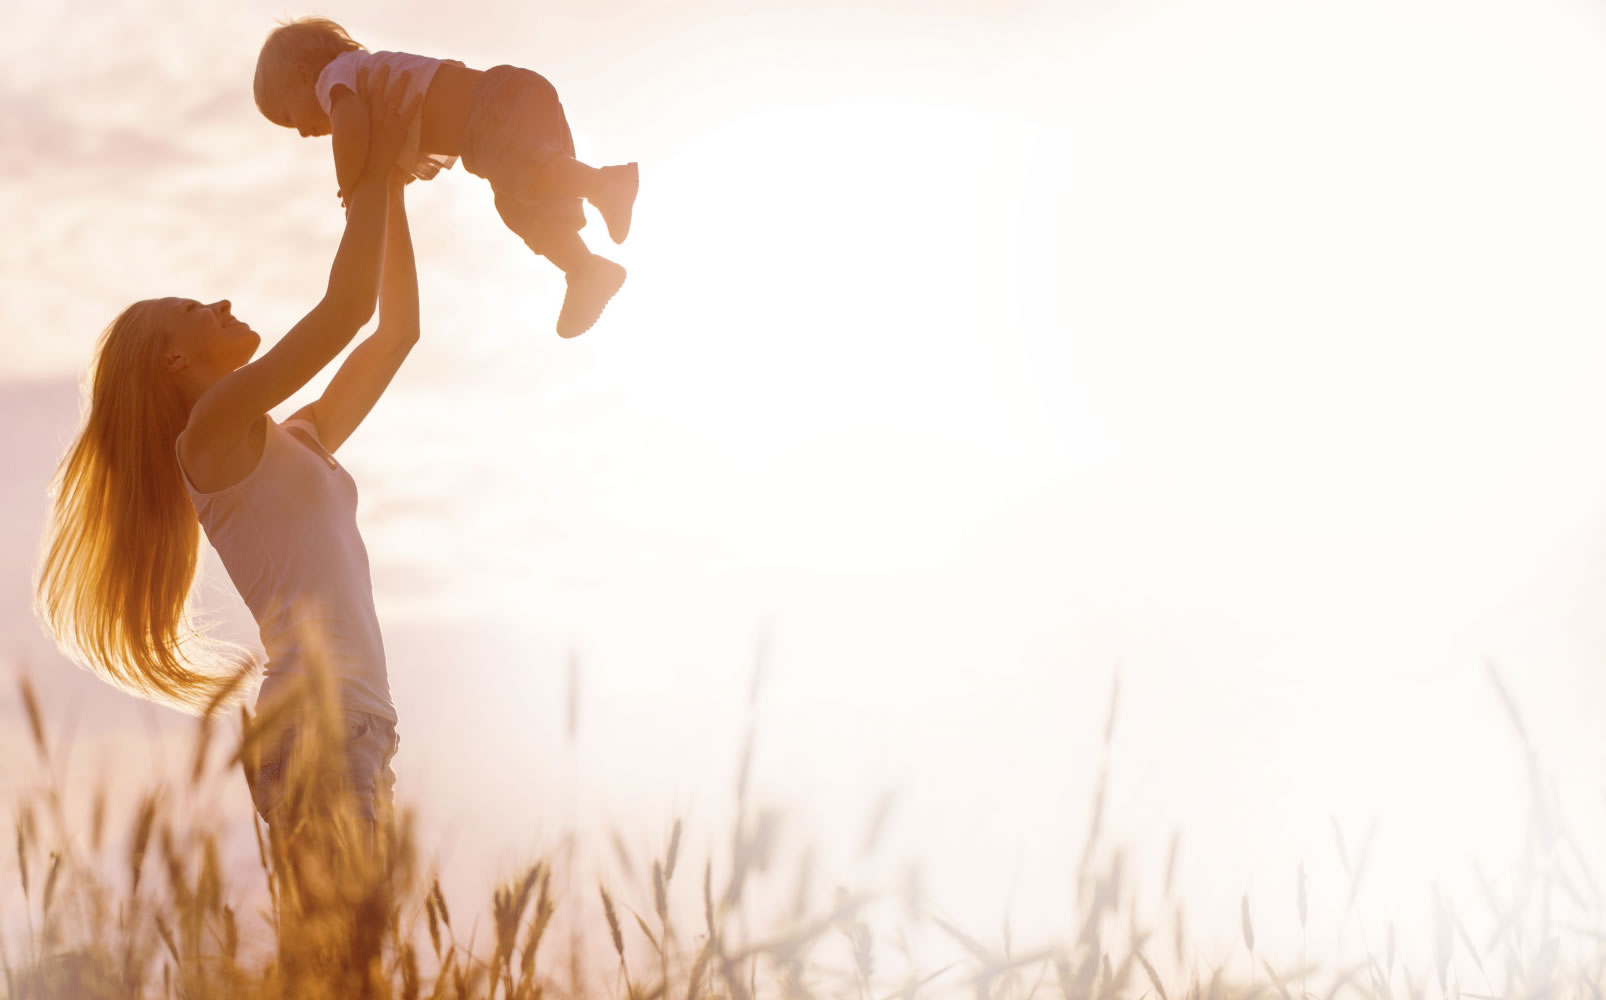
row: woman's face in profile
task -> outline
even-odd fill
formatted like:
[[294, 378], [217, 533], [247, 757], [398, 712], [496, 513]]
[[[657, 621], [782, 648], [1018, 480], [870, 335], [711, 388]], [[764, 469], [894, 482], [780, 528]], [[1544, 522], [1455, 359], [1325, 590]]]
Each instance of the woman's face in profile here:
[[248, 363], [260, 344], [261, 337], [244, 322], [233, 316], [228, 299], [205, 304], [192, 299], [175, 297], [163, 300], [162, 323], [169, 332], [169, 355], [181, 356], [186, 365], [225, 374]]

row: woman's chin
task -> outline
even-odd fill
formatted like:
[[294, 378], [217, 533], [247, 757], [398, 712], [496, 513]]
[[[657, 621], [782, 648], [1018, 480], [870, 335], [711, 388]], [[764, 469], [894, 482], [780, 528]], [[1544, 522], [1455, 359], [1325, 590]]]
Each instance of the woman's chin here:
[[255, 356], [261, 343], [261, 337], [253, 331], [251, 331], [249, 348], [242, 351], [238, 358], [238, 363], [235, 368], [242, 367], [250, 362]]

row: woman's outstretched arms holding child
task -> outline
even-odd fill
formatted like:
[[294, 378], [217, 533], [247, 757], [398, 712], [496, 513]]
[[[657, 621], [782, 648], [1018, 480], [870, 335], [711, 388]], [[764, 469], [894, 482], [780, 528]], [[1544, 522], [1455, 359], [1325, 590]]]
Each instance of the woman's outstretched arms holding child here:
[[415, 259], [405, 211], [404, 191], [409, 175], [392, 166], [388, 186], [388, 215], [379, 297], [379, 319], [376, 331], [359, 344], [342, 364], [318, 400], [300, 409], [292, 418], [309, 419], [317, 429], [321, 444], [329, 452], [335, 451], [370, 412], [419, 338], [419, 306]]
[[332, 266], [326, 292], [318, 304], [263, 356], [217, 380], [195, 402], [187, 427], [188, 450], [195, 454], [232, 449], [261, 416], [293, 394], [338, 355], [373, 314], [379, 284], [381, 255], [389, 207], [390, 167], [403, 143], [418, 99], [405, 99], [406, 76], [392, 79], [382, 67], [364, 86], [371, 127], [367, 167], [351, 193], [347, 224]]

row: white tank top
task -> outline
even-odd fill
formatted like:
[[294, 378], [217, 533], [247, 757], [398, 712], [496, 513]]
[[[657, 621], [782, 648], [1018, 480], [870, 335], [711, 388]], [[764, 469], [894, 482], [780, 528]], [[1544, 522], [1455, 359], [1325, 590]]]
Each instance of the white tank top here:
[[315, 425], [300, 419], [280, 425], [268, 417], [262, 453], [256, 467], [236, 484], [216, 492], [202, 493], [183, 477], [204, 531], [257, 624], [268, 659], [258, 700], [259, 710], [314, 656], [323, 656], [339, 686], [344, 708], [398, 720], [389, 692], [385, 655], [373, 599], [369, 560], [356, 523], [357, 492], [354, 480], [318, 442]]
[[397, 159], [397, 164], [422, 180], [432, 179], [441, 169], [450, 169], [457, 160], [456, 156], [419, 153], [422, 124], [422, 98], [443, 61], [402, 52], [353, 50], [341, 54], [325, 66], [315, 84], [315, 94], [325, 114], [331, 114], [332, 92], [336, 86], [345, 86], [354, 94], [358, 93], [357, 72], [366, 65], [371, 73], [381, 66], [389, 65], [391, 79], [396, 79], [403, 71], [409, 72], [407, 98], [418, 94], [421, 100]]

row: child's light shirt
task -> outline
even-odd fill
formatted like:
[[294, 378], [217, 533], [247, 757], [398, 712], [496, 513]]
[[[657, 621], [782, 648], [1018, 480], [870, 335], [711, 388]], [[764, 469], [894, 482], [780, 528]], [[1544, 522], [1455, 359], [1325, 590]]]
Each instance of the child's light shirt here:
[[422, 98], [443, 61], [407, 53], [384, 51], [353, 50], [343, 53], [325, 66], [316, 83], [315, 94], [325, 114], [331, 113], [333, 88], [344, 85], [354, 94], [358, 93], [357, 79], [359, 70], [366, 66], [371, 74], [383, 66], [390, 66], [390, 79], [396, 79], [403, 71], [410, 74], [408, 88], [404, 100], [416, 94], [420, 99], [419, 108], [410, 124], [408, 134], [397, 159], [397, 164], [421, 180], [432, 179], [441, 169], [449, 169], [458, 160], [456, 156], [420, 153], [419, 149], [422, 124]]

